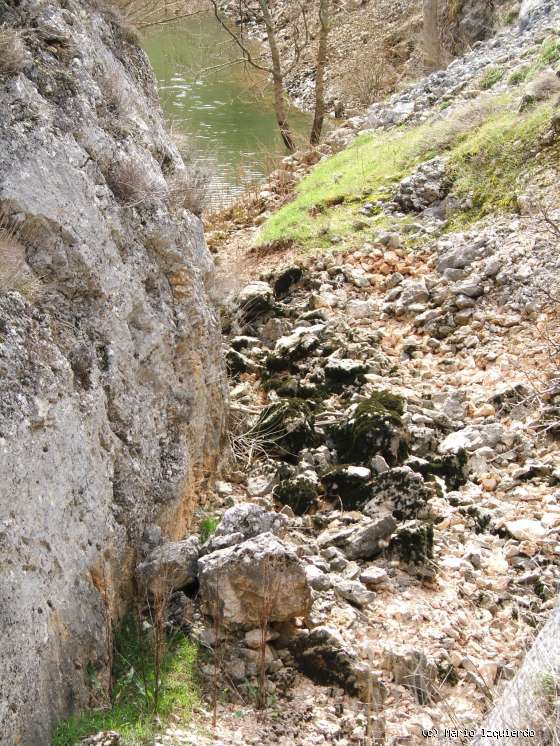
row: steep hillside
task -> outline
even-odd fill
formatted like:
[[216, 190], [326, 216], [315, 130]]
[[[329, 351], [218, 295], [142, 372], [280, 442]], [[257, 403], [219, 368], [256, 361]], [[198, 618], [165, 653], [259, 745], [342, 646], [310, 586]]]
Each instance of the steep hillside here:
[[213, 270], [199, 219], [184, 209], [189, 197], [189, 175], [164, 129], [151, 71], [134, 38], [91, 1], [45, 2], [0, 3], [0, 365], [2, 394], [0, 404], [0, 585], [0, 740], [7, 746], [46, 746], [55, 719], [89, 703], [92, 674], [105, 683], [110, 659], [112, 621], [123, 611], [131, 591], [131, 569], [146, 526], [157, 522], [166, 536], [181, 536], [189, 523], [199, 484], [215, 465], [223, 436], [224, 386], [218, 326], [206, 294]]

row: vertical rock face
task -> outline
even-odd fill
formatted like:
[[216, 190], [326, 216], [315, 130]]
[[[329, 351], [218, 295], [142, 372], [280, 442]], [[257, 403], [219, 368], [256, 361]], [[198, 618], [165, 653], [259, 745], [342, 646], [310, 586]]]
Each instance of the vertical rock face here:
[[0, 36], [8, 29], [22, 30], [4, 45], [15, 51], [9, 65], [0, 61], [0, 637], [0, 730], [5, 746], [48, 745], [56, 719], [88, 703], [87, 677], [94, 671], [103, 680], [108, 658], [108, 618], [122, 610], [130, 591], [135, 548], [147, 522], [159, 522], [170, 537], [180, 537], [187, 526], [198, 480], [211, 468], [219, 452], [223, 428], [224, 385], [218, 324], [206, 297], [213, 270], [199, 219], [182, 208], [189, 179], [184, 164], [165, 132], [151, 72], [144, 55], [111, 15], [87, 0], [22, 0], [16, 4], [0, 2]]

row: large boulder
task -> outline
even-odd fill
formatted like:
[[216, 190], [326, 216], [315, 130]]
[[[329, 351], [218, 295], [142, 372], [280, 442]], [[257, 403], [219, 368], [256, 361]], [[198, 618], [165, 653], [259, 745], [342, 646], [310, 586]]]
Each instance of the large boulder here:
[[232, 547], [216, 551], [201, 558], [198, 564], [198, 571], [200, 586], [200, 596], [205, 612], [214, 618], [218, 613], [224, 625], [252, 628], [266, 622], [279, 622], [307, 616], [311, 605], [311, 592], [304, 567], [293, 550], [271, 533], [265, 533]]
[[436, 494], [432, 485], [425, 483], [423, 477], [407, 466], [390, 469], [386, 473], [379, 474], [370, 489], [371, 498], [363, 508], [363, 512], [367, 515], [374, 516], [378, 515], [381, 506], [390, 508], [397, 519], [402, 520], [414, 519], [425, 509], [428, 502]]
[[271, 286], [267, 283], [259, 281], [253, 281], [245, 286], [238, 294], [235, 300], [235, 305], [241, 320], [248, 322], [253, 321], [271, 310], [274, 302], [274, 294]]
[[395, 519], [390, 514], [374, 519], [367, 520], [360, 524], [355, 524], [341, 528], [328, 529], [320, 534], [318, 538], [318, 544], [320, 548], [333, 547], [339, 547], [350, 560], [365, 559], [372, 559], [381, 553], [387, 546], [390, 538], [397, 526]]
[[349, 465], [337, 467], [326, 473], [322, 478], [323, 483], [325, 487], [327, 498], [339, 500], [346, 510], [352, 510], [362, 506], [366, 503], [371, 496], [371, 470], [363, 466], [355, 466]]
[[484, 447], [495, 448], [502, 440], [505, 434], [504, 427], [499, 423], [492, 423], [483, 425], [470, 425], [458, 431], [450, 433], [439, 445], [439, 452], [442, 454], [455, 454], [462, 450], [471, 451]]
[[268, 366], [272, 369], [280, 369], [288, 367], [293, 362], [302, 359], [311, 353], [319, 346], [321, 336], [325, 328], [325, 324], [316, 324], [312, 326], [304, 326], [295, 328], [289, 335], [283, 336], [277, 340], [273, 354], [269, 357]]
[[144, 595], [149, 594], [155, 597], [162, 597], [175, 590], [191, 585], [196, 581], [197, 573], [197, 562], [200, 549], [200, 540], [196, 535], [182, 541], [165, 543], [153, 550], [136, 568], [136, 578], [140, 593]]

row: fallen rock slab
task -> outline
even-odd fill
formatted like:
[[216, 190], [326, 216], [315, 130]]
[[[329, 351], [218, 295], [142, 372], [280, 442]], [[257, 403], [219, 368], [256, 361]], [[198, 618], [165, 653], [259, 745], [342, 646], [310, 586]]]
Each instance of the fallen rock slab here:
[[[368, 680], [372, 676], [368, 666], [359, 660], [355, 654], [347, 649], [341, 636], [333, 627], [321, 626], [309, 632], [303, 632], [290, 643], [290, 650], [298, 667], [302, 673], [318, 684], [339, 686], [352, 696], [367, 697], [368, 691]], [[374, 679], [374, 694], [378, 700], [383, 698], [383, 685]]]
[[208, 554], [219, 549], [223, 549], [264, 533], [271, 533], [278, 536], [283, 536], [287, 528], [288, 518], [284, 515], [269, 511], [262, 507], [253, 503], [240, 503], [226, 510], [219, 525], [214, 533], [202, 547], [201, 554]]
[[229, 548], [218, 550], [201, 558], [198, 563], [201, 603], [207, 615], [214, 616], [219, 613], [225, 626], [239, 626], [251, 629], [261, 624], [264, 617], [268, 622], [279, 622], [307, 616], [311, 605], [311, 591], [304, 567], [293, 550], [271, 533], [267, 532]]

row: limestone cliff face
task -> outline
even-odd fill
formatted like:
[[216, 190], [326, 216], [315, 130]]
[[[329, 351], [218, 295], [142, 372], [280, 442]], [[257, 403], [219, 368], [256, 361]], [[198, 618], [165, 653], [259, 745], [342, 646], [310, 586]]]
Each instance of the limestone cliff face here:
[[[0, 33], [12, 57], [10, 65], [0, 62], [0, 734], [4, 745], [46, 746], [56, 719], [88, 703], [87, 673], [95, 670], [102, 679], [107, 662], [108, 617], [121, 611], [130, 593], [133, 558], [145, 525], [156, 521], [170, 537], [185, 533], [197, 488], [219, 453], [223, 431], [224, 387], [219, 328], [206, 294], [213, 270], [199, 219], [182, 207], [189, 177], [178, 153], [166, 135], [150, 69], [145, 56], [107, 10], [101, 10], [89, 0], [0, 0]], [[20, 29], [21, 33], [7, 37], [6, 29]]]

